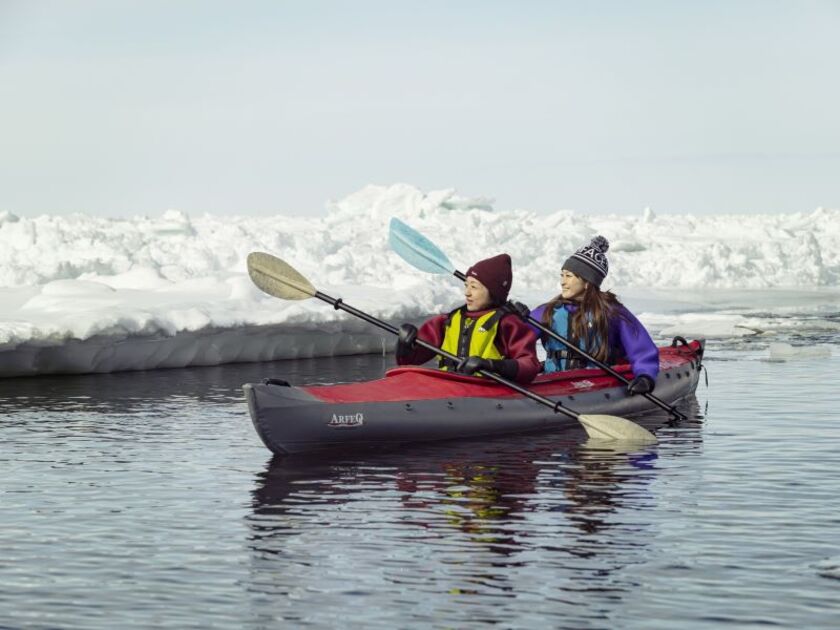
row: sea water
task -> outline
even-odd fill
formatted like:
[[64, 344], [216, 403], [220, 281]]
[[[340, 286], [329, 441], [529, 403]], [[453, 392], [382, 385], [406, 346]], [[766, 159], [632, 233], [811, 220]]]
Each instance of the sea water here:
[[587, 440], [582, 431], [433, 444], [329, 459], [276, 459], [259, 441], [248, 416], [240, 384], [273, 375], [298, 383], [363, 380], [381, 375], [393, 359], [376, 355], [99, 375], [7, 379], [0, 381], [0, 628], [86, 628], [447, 627], [688, 628], [772, 626], [835, 629], [840, 623], [840, 412], [838, 339], [822, 339], [829, 356], [772, 361], [767, 343], [711, 343], [707, 358], [708, 380], [683, 407], [690, 419], [673, 426], [658, 424], [658, 444], [641, 450]]

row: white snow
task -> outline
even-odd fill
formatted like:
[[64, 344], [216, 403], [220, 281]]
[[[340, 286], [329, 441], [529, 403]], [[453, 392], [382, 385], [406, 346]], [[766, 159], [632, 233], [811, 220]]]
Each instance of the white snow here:
[[[613, 288], [657, 335], [732, 337], [763, 334], [798, 324], [795, 318], [778, 319], [779, 312], [817, 313], [840, 303], [840, 209], [778, 215], [669, 215], [645, 209], [637, 215], [586, 215], [564, 209], [545, 216], [524, 210], [494, 211], [491, 199], [461, 197], [453, 190], [424, 192], [404, 183], [390, 186], [369, 186], [330, 205], [326, 218], [189, 216], [174, 209], [153, 218], [111, 219], [85, 215], [22, 217], [0, 210], [0, 376], [62, 372], [109, 371], [383, 351], [394, 344], [390, 336], [319, 301], [285, 302], [260, 293], [248, 278], [244, 260], [250, 251], [266, 251], [287, 260], [322, 291], [394, 324], [455, 307], [462, 296], [456, 279], [422, 273], [406, 263], [388, 248], [388, 222], [396, 215], [436, 243], [463, 272], [476, 260], [505, 251], [514, 258], [513, 296], [535, 305], [556, 293], [560, 266], [568, 255], [599, 232], [610, 240], [610, 273], [604, 287]], [[836, 335], [840, 323], [814, 318], [820, 329]]]

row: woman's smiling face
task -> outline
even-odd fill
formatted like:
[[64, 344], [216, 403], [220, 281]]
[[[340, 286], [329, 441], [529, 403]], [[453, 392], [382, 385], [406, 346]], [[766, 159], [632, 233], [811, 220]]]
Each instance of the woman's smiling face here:
[[470, 276], [465, 281], [465, 295], [467, 311], [477, 311], [487, 309], [491, 304], [491, 299], [489, 290], [479, 281], [475, 278]]
[[562, 270], [561, 275], [561, 294], [564, 299], [574, 301], [580, 301], [587, 286], [586, 281], [571, 272], [566, 270]]

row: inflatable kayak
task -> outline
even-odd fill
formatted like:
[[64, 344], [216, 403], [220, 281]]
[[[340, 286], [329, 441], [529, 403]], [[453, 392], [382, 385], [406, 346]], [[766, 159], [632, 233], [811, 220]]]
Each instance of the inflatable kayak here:
[[[401, 443], [494, 436], [513, 433], [558, 430], [579, 426], [577, 420], [551, 410], [507, 388], [486, 379], [421, 367], [398, 367], [388, 371], [382, 379], [356, 383], [297, 387], [275, 378], [243, 385], [253, 424], [265, 445], [279, 456], [339, 448], [364, 448], [395, 445]], [[642, 396], [627, 396], [624, 384], [599, 369], [583, 369], [538, 376], [527, 388], [580, 413], [637, 416], [658, 408]], [[670, 346], [660, 348], [660, 370], [654, 394], [671, 405], [694, 392], [699, 379], [704, 341], [675, 342]], [[628, 379], [633, 375], [629, 365], [617, 365], [614, 369]]]

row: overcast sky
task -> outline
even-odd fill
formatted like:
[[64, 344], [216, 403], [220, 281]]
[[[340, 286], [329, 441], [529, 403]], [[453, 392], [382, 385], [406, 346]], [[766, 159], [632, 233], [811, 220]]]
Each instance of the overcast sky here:
[[24, 215], [78, 211], [115, 216], [157, 214], [169, 208], [226, 214], [322, 214], [326, 200], [339, 198], [368, 184], [411, 183], [425, 190], [454, 187], [463, 195], [490, 196], [499, 208], [639, 213], [646, 205], [661, 213], [790, 212], [840, 206], [840, 0], [616, 1], [351, 1], [0, 0], [0, 209]]

